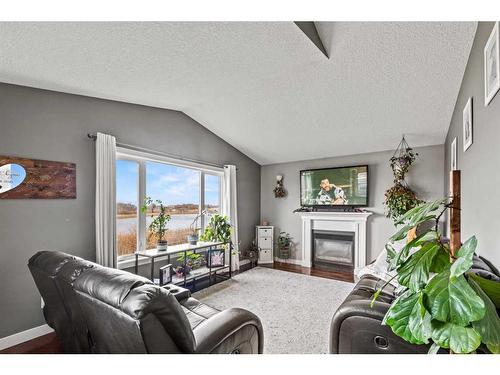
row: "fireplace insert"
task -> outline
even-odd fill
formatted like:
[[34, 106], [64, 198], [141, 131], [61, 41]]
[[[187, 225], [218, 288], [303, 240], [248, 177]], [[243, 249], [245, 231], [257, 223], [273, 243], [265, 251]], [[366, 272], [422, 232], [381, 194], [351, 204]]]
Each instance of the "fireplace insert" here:
[[313, 267], [318, 267], [329, 268], [334, 270], [350, 272], [354, 271], [354, 250], [355, 232], [313, 230], [312, 233], [312, 263]]

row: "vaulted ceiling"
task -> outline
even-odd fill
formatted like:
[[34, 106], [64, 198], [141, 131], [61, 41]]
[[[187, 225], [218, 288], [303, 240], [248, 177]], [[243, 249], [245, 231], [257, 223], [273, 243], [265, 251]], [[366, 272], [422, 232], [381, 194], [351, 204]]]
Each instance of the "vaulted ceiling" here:
[[410, 22], [400, 23], [316, 22], [316, 28], [330, 59], [326, 57], [293, 22], [195, 23], [162, 22], [156, 23], [106, 23], [0, 23], [0, 81], [40, 88], [183, 111], [207, 128], [261, 164], [267, 164], [393, 149], [404, 132], [413, 146], [440, 144], [444, 142], [476, 29], [476, 23], [452, 22]]

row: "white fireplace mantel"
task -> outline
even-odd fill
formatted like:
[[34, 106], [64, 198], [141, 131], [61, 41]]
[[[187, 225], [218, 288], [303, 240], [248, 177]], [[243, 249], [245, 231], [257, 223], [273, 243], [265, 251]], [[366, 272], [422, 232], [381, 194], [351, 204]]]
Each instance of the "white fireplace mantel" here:
[[357, 271], [366, 265], [366, 226], [368, 217], [373, 214], [370, 212], [345, 212], [326, 211], [322, 212], [300, 212], [302, 223], [302, 266], [307, 267], [311, 267], [312, 261], [312, 230], [339, 231], [354, 232], [355, 236], [354, 263], [354, 273], [357, 274]]

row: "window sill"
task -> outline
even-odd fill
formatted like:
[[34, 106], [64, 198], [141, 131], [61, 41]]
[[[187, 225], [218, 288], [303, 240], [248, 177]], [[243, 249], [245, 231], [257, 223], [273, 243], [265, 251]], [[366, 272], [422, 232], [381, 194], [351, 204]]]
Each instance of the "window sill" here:
[[[117, 264], [118, 269], [122, 270], [124, 269], [133, 268], [135, 265], [135, 255], [130, 255], [132, 256], [126, 256], [121, 259], [118, 259]], [[144, 265], [150, 263], [149, 259], [145, 257], [139, 257], [139, 261], [138, 262], [139, 266]]]

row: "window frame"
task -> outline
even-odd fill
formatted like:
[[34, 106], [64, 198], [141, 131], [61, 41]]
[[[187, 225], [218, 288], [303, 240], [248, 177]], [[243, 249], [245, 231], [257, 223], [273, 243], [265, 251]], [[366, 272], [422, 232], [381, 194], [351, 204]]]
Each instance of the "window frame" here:
[[[172, 165], [193, 170], [199, 172], [200, 185], [199, 194], [199, 208], [198, 212], [200, 215], [205, 206], [205, 175], [211, 175], [219, 177], [219, 200], [221, 214], [223, 211], [223, 193], [224, 169], [221, 167], [211, 166], [199, 163], [188, 161], [136, 150], [121, 147], [117, 147], [116, 160], [124, 160], [138, 162], [137, 196], [138, 212], [136, 224], [137, 228], [136, 251], [144, 251], [146, 246], [146, 214], [139, 210], [146, 193], [146, 162], [153, 162]], [[117, 257], [119, 268], [125, 268], [133, 265], [134, 257], [133, 253], [128, 255], [122, 255]], [[201, 215], [201, 228], [204, 229], [206, 225], [204, 215]], [[115, 196], [115, 206], [117, 204]]]

